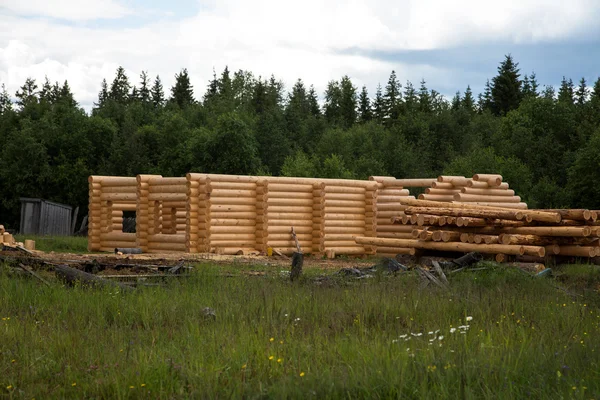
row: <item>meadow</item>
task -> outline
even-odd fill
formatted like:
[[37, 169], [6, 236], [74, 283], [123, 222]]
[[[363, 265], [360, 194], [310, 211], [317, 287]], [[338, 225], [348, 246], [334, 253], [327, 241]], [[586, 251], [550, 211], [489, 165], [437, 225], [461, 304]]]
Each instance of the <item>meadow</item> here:
[[[342, 278], [330, 270], [309, 269], [301, 281], [291, 284], [279, 267], [199, 264], [192, 277], [159, 287], [139, 288], [132, 293], [55, 285], [48, 288], [34, 281], [0, 272], [0, 398], [409, 398], [600, 398], [600, 298], [598, 294], [600, 272], [593, 266], [567, 266], [558, 271], [559, 279], [535, 279], [518, 270], [485, 263], [486, 270], [451, 274], [451, 289], [421, 288], [417, 275], [410, 273], [394, 275], [378, 274], [369, 279]], [[216, 318], [204, 315], [204, 307], [214, 308]]]

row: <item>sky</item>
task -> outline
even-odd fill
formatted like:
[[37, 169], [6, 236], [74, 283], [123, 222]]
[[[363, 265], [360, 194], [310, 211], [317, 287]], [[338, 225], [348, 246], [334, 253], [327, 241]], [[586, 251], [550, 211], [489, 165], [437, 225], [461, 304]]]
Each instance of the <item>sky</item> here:
[[470, 85], [475, 93], [482, 91], [487, 79], [492, 78], [505, 54], [512, 54], [524, 74], [535, 72], [541, 85], [559, 85], [564, 75], [577, 83], [583, 76], [591, 85], [600, 75], [600, 5], [597, 0], [452, 0], [255, 0], [23, 0], [0, 0], [0, 81], [12, 96], [29, 76], [41, 84], [46, 76], [53, 82], [67, 80], [81, 106], [89, 111], [96, 100], [102, 79], [112, 80], [118, 66], [124, 66], [132, 83], [138, 83], [141, 71], [160, 76], [167, 91], [174, 82], [174, 75], [183, 68], [188, 69], [196, 98], [200, 99], [215, 69], [218, 75], [226, 65], [232, 71], [244, 69], [264, 78], [274, 75], [290, 88], [298, 78], [314, 86], [322, 96], [328, 81], [348, 75], [359, 88], [365, 85], [372, 96], [378, 83], [384, 86], [393, 69], [402, 83], [410, 80], [416, 87], [423, 78], [429, 87], [449, 97]]

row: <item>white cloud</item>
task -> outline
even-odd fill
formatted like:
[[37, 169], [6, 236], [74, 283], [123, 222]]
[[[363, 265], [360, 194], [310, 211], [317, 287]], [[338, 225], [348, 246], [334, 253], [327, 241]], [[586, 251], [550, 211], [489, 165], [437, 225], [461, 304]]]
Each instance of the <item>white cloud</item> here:
[[0, 3], [0, 11], [4, 9], [23, 16], [38, 16], [77, 21], [110, 18], [119, 18], [128, 14], [129, 10], [117, 1], [113, 0], [62, 0], [58, 1], [38, 0], [8, 0]]
[[[393, 68], [403, 82], [408, 79], [416, 83], [423, 77], [432, 83], [452, 79], [454, 72], [425, 65], [409, 67], [400, 63], [391, 63], [353, 54], [341, 54], [340, 50], [354, 48], [389, 51], [444, 48], [489, 41], [534, 42], [578, 37], [590, 29], [599, 16], [600, 7], [588, 0], [572, 0], [567, 6], [560, 0], [529, 0], [494, 2], [479, 0], [395, 0], [331, 0], [324, 2], [320, 0], [289, 1], [271, 0], [252, 2], [241, 0], [220, 0], [202, 4], [197, 14], [177, 21], [172, 19], [156, 21], [137, 28], [89, 28], [84, 24], [65, 24], [44, 18], [26, 18], [0, 14], [0, 82], [5, 82], [11, 94], [30, 76], [42, 81], [45, 74], [52, 80], [68, 80], [79, 101], [88, 109], [95, 100], [102, 79], [112, 80], [116, 66], [124, 65], [132, 81], [137, 82], [140, 70], [148, 70], [152, 77], [159, 73], [167, 90], [173, 82], [173, 75], [184, 67], [189, 69], [198, 99], [203, 92], [214, 68], [219, 72], [228, 64], [231, 70], [246, 69], [264, 77], [274, 74], [290, 87], [298, 77], [322, 91], [328, 81], [349, 74], [358, 86], [366, 84], [372, 93], [378, 81], [384, 84]], [[113, 0], [45, 2], [41, 0], [29, 0], [3, 7], [21, 15], [36, 15], [81, 21], [94, 18], [116, 18], [127, 14], [130, 10]]]

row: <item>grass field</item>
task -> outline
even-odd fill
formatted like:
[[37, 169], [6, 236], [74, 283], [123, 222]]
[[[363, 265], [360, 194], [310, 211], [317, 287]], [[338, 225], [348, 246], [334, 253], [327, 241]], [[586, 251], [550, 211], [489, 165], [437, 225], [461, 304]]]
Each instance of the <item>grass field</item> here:
[[87, 243], [88, 245], [87, 237], [71, 236], [48, 236], [26, 235], [15, 235], [15, 240], [19, 242], [24, 242], [26, 238], [36, 241], [36, 250], [47, 252], [54, 251], [54, 252], [77, 253], [87, 253]]
[[[0, 273], [0, 397], [13, 398], [332, 398], [594, 398], [600, 398], [600, 298], [597, 291], [600, 274], [594, 267], [576, 266], [562, 272], [562, 283], [552, 279], [533, 279], [520, 271], [491, 265], [489, 270], [452, 274], [450, 291], [432, 288], [420, 289], [417, 275], [379, 276], [361, 281], [332, 276], [315, 284], [315, 276], [325, 272], [312, 269], [298, 284], [290, 284], [277, 269], [256, 268], [266, 273], [253, 277], [242, 273], [252, 267], [200, 265], [193, 277], [161, 287], [143, 288], [129, 294], [80, 288], [44, 287], [33, 281]], [[577, 286], [578, 295], [570, 295], [554, 286]], [[216, 311], [216, 319], [205, 316], [202, 310], [208, 306]]]

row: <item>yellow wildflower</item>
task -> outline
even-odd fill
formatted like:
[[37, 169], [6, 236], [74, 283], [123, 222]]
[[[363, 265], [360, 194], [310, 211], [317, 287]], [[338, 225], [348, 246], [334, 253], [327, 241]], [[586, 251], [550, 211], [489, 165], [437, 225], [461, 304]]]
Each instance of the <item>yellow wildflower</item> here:
[[299, 375], [300, 377], [304, 377], [305, 375], [304, 371], [303, 373], [302, 371]]
[[246, 369], [247, 365], [248, 364], [244, 364], [242, 367], [242, 369]]
[[278, 343], [283, 344], [284, 344], [284, 341], [282, 340]]
[[76, 386], [76, 382], [73, 382], [71, 385], [72, 387]]
[[272, 336], [269, 340], [271, 342], [273, 342], [275, 340]]
[[147, 385], [144, 383], [143, 383], [139, 386], [144, 387]]
[[282, 358], [278, 358], [277, 361], [279, 363], [280, 363], [284, 360]]
[[11, 385], [10, 385], [6, 386], [7, 391], [8, 390], [10, 390], [14, 387]]
[[133, 389], [134, 389], [134, 386], [131, 386], [128, 388]]
[[268, 356], [270, 357], [267, 359], [272, 360], [274, 359], [274, 356]]

